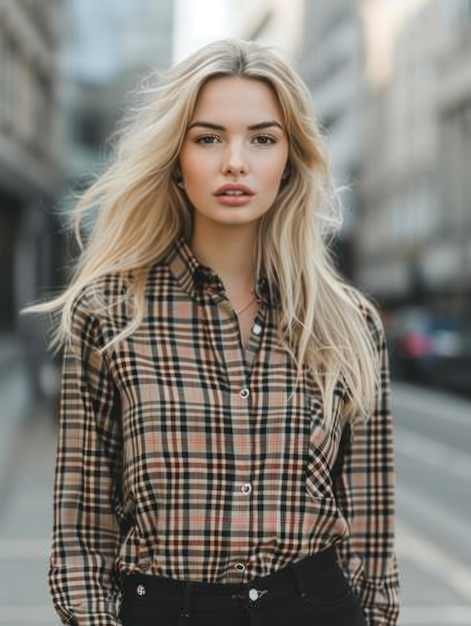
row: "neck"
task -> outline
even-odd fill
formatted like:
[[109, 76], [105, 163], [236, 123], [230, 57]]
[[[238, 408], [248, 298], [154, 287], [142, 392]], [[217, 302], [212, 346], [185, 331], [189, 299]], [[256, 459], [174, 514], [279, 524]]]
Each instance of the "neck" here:
[[216, 271], [224, 282], [235, 283], [253, 286], [254, 276], [253, 258], [255, 241], [255, 233], [253, 228], [241, 227], [240, 228], [233, 226], [225, 228], [218, 224], [214, 226], [207, 223], [200, 225], [196, 223], [190, 244], [195, 255], [200, 262]]

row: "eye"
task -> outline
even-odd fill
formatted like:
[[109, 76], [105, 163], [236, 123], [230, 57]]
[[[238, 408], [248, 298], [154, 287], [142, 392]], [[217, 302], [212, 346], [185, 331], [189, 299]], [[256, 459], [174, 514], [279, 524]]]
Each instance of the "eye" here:
[[257, 135], [254, 139], [255, 142], [260, 145], [269, 145], [273, 144], [277, 142], [276, 138], [270, 135], [266, 134], [261, 134], [263, 135]]
[[216, 135], [212, 134], [213, 135], [202, 135], [197, 137], [196, 139], [196, 143], [201, 144], [211, 144], [220, 142], [220, 138]]

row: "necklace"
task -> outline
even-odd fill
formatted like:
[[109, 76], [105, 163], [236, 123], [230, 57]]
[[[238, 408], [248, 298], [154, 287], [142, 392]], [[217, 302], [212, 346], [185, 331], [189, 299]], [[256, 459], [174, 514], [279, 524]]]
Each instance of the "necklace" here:
[[234, 309], [234, 313], [238, 316], [239, 316], [245, 311], [257, 300], [256, 296], [252, 293], [251, 299], [243, 306], [242, 307], [238, 309]]

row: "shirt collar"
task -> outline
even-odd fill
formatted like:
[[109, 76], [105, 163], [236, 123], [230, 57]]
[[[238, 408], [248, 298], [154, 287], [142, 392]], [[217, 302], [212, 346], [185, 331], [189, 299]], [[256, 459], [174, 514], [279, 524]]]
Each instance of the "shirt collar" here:
[[[167, 256], [166, 262], [175, 279], [183, 290], [195, 300], [199, 300], [205, 289], [209, 288], [215, 291], [223, 291], [223, 286], [222, 281], [215, 271], [200, 263], [183, 237], [177, 240]], [[268, 303], [277, 299], [274, 292], [270, 297], [270, 291], [267, 279], [263, 276], [256, 280], [255, 289], [255, 294], [261, 300]]]

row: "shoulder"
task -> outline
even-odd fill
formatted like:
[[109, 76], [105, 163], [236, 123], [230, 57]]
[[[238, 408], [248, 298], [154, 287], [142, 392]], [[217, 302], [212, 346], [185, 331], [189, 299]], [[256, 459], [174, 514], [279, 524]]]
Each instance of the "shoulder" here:
[[130, 280], [117, 274], [105, 274], [81, 287], [77, 292], [73, 300], [72, 310], [76, 315], [87, 314], [92, 314], [107, 310], [120, 299], [122, 301], [129, 289]]
[[132, 305], [131, 282], [129, 277], [110, 273], [102, 276], [90, 282], [78, 289], [73, 299], [71, 309], [71, 326], [72, 334], [79, 337], [91, 336], [104, 326], [121, 327], [128, 323]]

